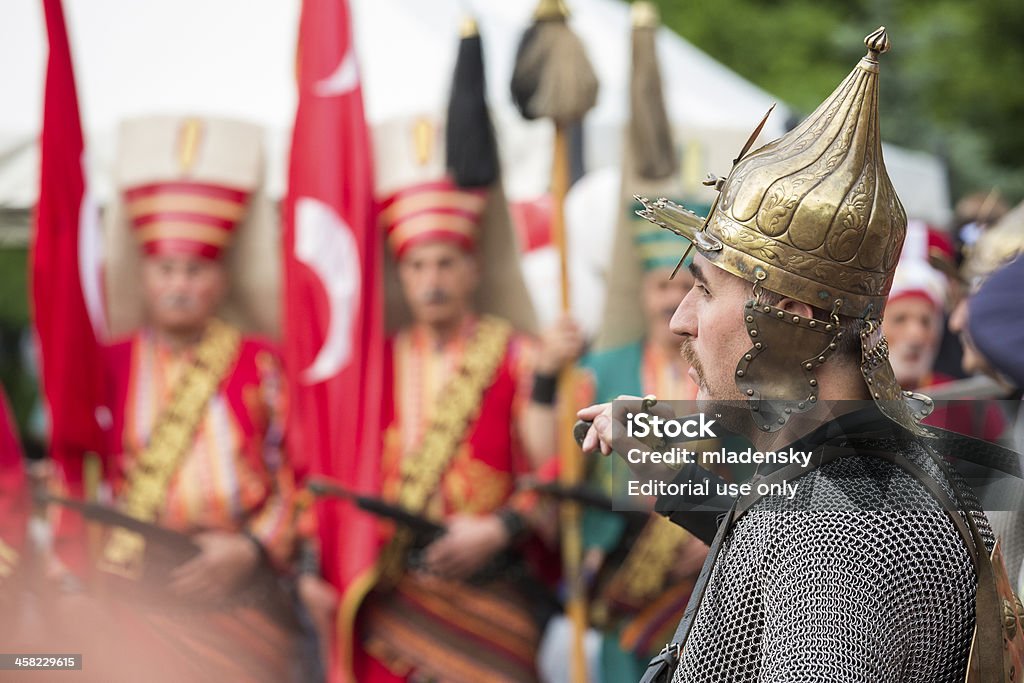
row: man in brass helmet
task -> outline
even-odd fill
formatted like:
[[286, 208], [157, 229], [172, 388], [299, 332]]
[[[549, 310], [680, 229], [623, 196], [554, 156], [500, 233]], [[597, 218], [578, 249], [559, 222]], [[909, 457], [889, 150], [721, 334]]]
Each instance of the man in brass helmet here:
[[[698, 384], [697, 403], [731, 430], [749, 438], [757, 451], [800, 451], [811, 454], [810, 465], [760, 466], [752, 481], [760, 484], [799, 483], [792, 496], [739, 495], [721, 520], [700, 578], [673, 641], [649, 665], [644, 681], [964, 681], [1011, 680], [1020, 669], [1016, 601], [1008, 587], [989, 524], [976, 498], [945, 459], [1005, 451], [919, 424], [930, 410], [930, 399], [902, 391], [894, 376], [880, 324], [906, 228], [906, 217], [883, 165], [877, 112], [879, 57], [891, 47], [883, 27], [866, 38], [868, 53], [830, 97], [796, 129], [747, 155], [755, 134], [726, 178], [710, 180], [721, 193], [705, 220], [666, 200], [645, 201], [644, 217], [689, 239], [697, 251], [690, 269], [697, 282], [670, 321]], [[584, 450], [625, 454], [630, 447], [652, 448], [626, 436], [627, 414], [645, 410], [668, 417], [664, 406], [625, 399], [580, 410], [580, 417], [594, 423], [583, 442]], [[663, 495], [657, 507], [680, 525], [689, 522], [686, 512], [671, 513], [676, 501]], [[693, 466], [674, 473], [648, 462], [642, 473], [693, 478]]]

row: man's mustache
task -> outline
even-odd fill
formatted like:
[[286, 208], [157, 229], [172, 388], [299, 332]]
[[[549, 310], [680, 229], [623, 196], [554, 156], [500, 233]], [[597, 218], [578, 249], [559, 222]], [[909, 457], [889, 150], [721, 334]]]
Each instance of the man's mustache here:
[[452, 298], [450, 293], [443, 289], [437, 288], [426, 292], [421, 298], [421, 304], [434, 305], [447, 303]]
[[195, 307], [195, 298], [187, 295], [177, 294], [170, 294], [159, 297], [158, 304], [161, 308], [172, 310], [176, 309], [189, 310]]
[[701, 363], [697, 356], [693, 346], [693, 342], [689, 339], [684, 339], [681, 343], [680, 348], [681, 354], [684, 359], [694, 370], [697, 376], [699, 384], [706, 385], [704, 371]]
[[901, 349], [897, 349], [895, 353], [892, 353], [892, 349], [890, 349], [890, 356], [894, 355], [903, 358], [919, 357], [925, 354], [927, 350], [927, 347], [923, 345], [911, 345], [913, 346], [908, 346]]

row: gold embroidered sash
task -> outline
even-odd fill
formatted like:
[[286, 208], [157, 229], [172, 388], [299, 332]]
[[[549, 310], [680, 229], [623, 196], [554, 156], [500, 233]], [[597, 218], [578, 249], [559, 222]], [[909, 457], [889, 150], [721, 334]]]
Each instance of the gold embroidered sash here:
[[[241, 339], [239, 331], [216, 319], [211, 319], [198, 346], [194, 364], [185, 370], [174, 388], [169, 404], [158, 416], [146, 447], [128, 472], [124, 498], [121, 507], [124, 512], [140, 520], [150, 522], [155, 520], [164, 503], [169, 485], [184, 456], [188, 451], [208, 403], [236, 358]], [[137, 580], [142, 575], [145, 540], [141, 534], [119, 527], [113, 530], [105, 545], [99, 565], [103, 570]]]
[[0, 586], [2, 586], [4, 580], [10, 577], [16, 567], [19, 558], [19, 554], [15, 549], [8, 545], [0, 537]]
[[[473, 337], [467, 345], [458, 368], [441, 393], [442, 400], [417, 450], [403, 458], [401, 465], [401, 481], [398, 504], [410, 512], [421, 513], [425, 510], [432, 494], [436, 491], [467, 429], [479, 412], [481, 395], [488, 388], [503, 357], [512, 329], [509, 323], [491, 316], [484, 316], [477, 324]], [[383, 585], [393, 585], [403, 573], [407, 553], [413, 538], [409, 530], [399, 527], [378, 561]]]
[[652, 515], [619, 568], [615, 571], [593, 603], [592, 610], [592, 619], [601, 626], [607, 625], [613, 616], [613, 612], [625, 605], [641, 606], [654, 600], [668, 587], [668, 574], [678, 559], [680, 549], [689, 541], [690, 535], [661, 515]]

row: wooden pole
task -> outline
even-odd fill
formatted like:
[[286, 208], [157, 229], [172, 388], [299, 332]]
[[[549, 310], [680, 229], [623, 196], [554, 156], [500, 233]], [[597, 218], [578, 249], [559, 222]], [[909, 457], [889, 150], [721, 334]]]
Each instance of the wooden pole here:
[[[559, 505], [563, 570], [567, 588], [566, 612], [572, 626], [571, 679], [574, 683], [587, 683], [585, 636], [587, 629], [587, 609], [586, 594], [582, 579], [581, 563], [582, 559], [581, 511], [578, 503], [565, 501]], [[569, 137], [566, 124], [556, 122], [551, 187], [553, 202], [552, 225], [552, 240], [559, 254], [561, 289], [561, 307], [563, 314], [568, 315], [571, 309], [571, 297], [568, 258], [568, 246], [565, 226], [564, 203], [569, 187]], [[575, 486], [581, 481], [583, 472], [583, 459], [572, 434], [575, 421], [575, 368], [569, 366], [561, 370], [558, 382], [558, 437], [560, 480], [564, 486]]]

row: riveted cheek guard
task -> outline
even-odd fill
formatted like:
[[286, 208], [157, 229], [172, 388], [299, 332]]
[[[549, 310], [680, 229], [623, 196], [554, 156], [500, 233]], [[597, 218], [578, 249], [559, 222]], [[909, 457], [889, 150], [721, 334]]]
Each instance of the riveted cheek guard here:
[[744, 323], [753, 346], [745, 353], [736, 366], [735, 381], [740, 390], [747, 396], [753, 419], [758, 428], [765, 432], [773, 432], [782, 428], [793, 414], [804, 412], [814, 407], [818, 401], [819, 387], [814, 371], [830, 359], [842, 334], [837, 322], [828, 322], [796, 315], [770, 305], [758, 304], [752, 299], [744, 304]]

